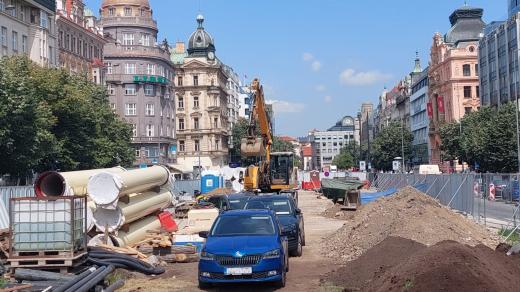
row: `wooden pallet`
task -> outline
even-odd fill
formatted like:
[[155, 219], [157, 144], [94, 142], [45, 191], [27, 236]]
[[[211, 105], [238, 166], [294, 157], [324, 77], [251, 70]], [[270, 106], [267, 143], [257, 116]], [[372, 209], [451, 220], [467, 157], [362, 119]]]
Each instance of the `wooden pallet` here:
[[82, 252], [74, 251], [76, 252], [70, 251], [11, 251], [11, 253], [10, 257], [13, 258], [19, 257], [21, 258], [25, 257], [30, 258], [40, 257], [49, 258], [53, 257], [64, 258], [73, 258], [74, 256]]
[[26, 257], [12, 257], [8, 259], [12, 268], [26, 267], [29, 268], [40, 268], [67, 267], [74, 267], [79, 265], [85, 262], [87, 253], [83, 252], [84, 253], [78, 253], [71, 257], [40, 257], [36, 256]]

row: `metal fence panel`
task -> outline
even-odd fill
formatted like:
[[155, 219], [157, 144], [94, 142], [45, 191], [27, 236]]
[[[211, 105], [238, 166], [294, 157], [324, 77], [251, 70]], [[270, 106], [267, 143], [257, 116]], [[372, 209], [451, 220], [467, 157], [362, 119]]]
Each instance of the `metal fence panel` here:
[[173, 193], [175, 194], [179, 194], [183, 192], [185, 192], [188, 194], [194, 194], [195, 191], [200, 191], [201, 189], [201, 181], [200, 179], [196, 179], [194, 180], [176, 180], [173, 184]]
[[[7, 187], [0, 187], [0, 200], [3, 204], [5, 208], [5, 214], [0, 214], [0, 218], [9, 218], [10, 204], [10, 198], [19, 198], [34, 197], [34, 186], [9, 186]], [[9, 226], [9, 221], [5, 222], [3, 219], [0, 223], [1, 228], [6, 225]], [[4, 213], [4, 210], [0, 208], [0, 212]]]

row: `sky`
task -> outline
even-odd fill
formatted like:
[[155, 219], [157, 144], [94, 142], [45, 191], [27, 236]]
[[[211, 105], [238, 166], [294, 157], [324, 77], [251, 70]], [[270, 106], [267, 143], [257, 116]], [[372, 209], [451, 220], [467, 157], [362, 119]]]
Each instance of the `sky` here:
[[[391, 88], [414, 68], [415, 51], [418, 51], [424, 69], [428, 63], [432, 38], [435, 32], [445, 33], [450, 27], [449, 16], [455, 9], [464, 5], [464, 0], [279, 0], [149, 0], [159, 27], [159, 39], [167, 38], [169, 42], [186, 41], [197, 26], [195, 18], [201, 12], [205, 18], [204, 28], [214, 37], [217, 57], [232, 68], [248, 82], [257, 77], [262, 81], [267, 100], [274, 101], [275, 113], [275, 135], [306, 136], [310, 129], [326, 130], [346, 115], [356, 116], [363, 101], [377, 104], [378, 98], [385, 86]], [[483, 8], [485, 23], [507, 18], [507, 0], [468, 0], [468, 5]], [[101, 0], [83, 0], [94, 12], [99, 10]]]

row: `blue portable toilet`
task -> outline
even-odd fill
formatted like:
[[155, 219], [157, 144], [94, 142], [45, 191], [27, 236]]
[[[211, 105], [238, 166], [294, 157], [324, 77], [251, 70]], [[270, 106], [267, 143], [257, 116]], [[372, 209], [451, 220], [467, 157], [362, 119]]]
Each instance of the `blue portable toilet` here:
[[223, 179], [221, 175], [217, 171], [205, 170], [206, 171], [202, 171], [201, 178], [201, 193], [204, 194], [208, 193], [223, 186]]

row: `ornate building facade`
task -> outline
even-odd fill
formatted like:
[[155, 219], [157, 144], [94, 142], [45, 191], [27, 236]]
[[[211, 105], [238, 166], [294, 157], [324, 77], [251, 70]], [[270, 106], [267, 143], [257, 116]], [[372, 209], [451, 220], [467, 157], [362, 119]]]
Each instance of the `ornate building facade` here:
[[170, 59], [169, 47], [165, 41], [158, 45], [157, 36], [158, 32], [157, 23], [153, 18], [153, 13], [148, 0], [104, 0], [101, 7], [99, 24], [103, 29], [103, 33], [108, 42], [104, 45], [104, 59], [106, 70], [106, 80], [111, 106], [115, 112], [133, 126], [133, 142], [136, 152], [136, 165], [162, 163], [166, 164], [174, 162], [176, 149], [175, 136], [175, 111], [173, 97], [173, 65]]
[[177, 123], [177, 135], [178, 163], [188, 167], [208, 169], [220, 167], [229, 163], [228, 153], [231, 129], [233, 123], [238, 115], [238, 111], [235, 105], [238, 105], [238, 95], [234, 94], [237, 81], [229, 67], [225, 65], [216, 57], [214, 39], [204, 28], [204, 17], [200, 14], [197, 18], [198, 27], [189, 38], [187, 52], [184, 51], [184, 44], [177, 43], [173, 60], [175, 64], [176, 81]]
[[97, 24], [95, 18], [90, 10], [86, 9], [82, 0], [58, 0], [57, 5], [56, 22], [58, 33], [58, 65], [67, 69], [71, 72], [88, 76], [90, 80], [97, 84], [104, 84], [103, 55], [103, 48], [107, 41], [103, 37], [101, 29]]
[[431, 50], [431, 57], [429, 70], [428, 107], [428, 114], [430, 119], [429, 130], [429, 143], [431, 148], [430, 164], [442, 164], [443, 160], [441, 156], [440, 147], [442, 143], [439, 130], [442, 124], [457, 121], [467, 113], [478, 110], [480, 106], [479, 89], [478, 44], [485, 25], [482, 19], [483, 9], [464, 6], [452, 13], [450, 20], [452, 27], [444, 37], [438, 33], [434, 34]]

